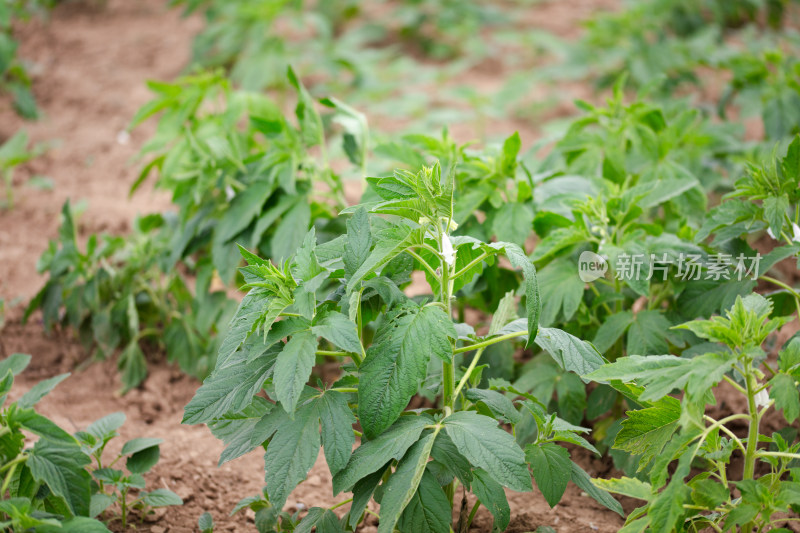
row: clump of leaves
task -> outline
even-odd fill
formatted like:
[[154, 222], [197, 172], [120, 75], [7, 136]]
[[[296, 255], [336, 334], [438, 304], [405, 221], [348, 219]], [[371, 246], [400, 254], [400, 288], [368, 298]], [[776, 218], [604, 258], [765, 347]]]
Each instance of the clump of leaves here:
[[[0, 374], [4, 375], [0, 383], [0, 475], [0, 526], [18, 531], [26, 531], [34, 528], [38, 531], [109, 531], [102, 523], [90, 517], [91, 477], [86, 468], [90, 461], [75, 438], [46, 417], [36, 412], [35, 405], [59, 383], [67, 378], [65, 374], [40, 382], [14, 402], [6, 404], [15, 377], [27, 367], [31, 359], [29, 355], [14, 354], [0, 362]], [[25, 432], [38, 436], [38, 440], [31, 446]]]
[[203, 378], [213, 367], [213, 358], [217, 348], [216, 332], [226, 324], [235, 307], [222, 291], [210, 291], [211, 269], [204, 269], [197, 278], [196, 298], [179, 271], [172, 267], [170, 240], [175, 222], [160, 215], [151, 215], [136, 220], [131, 236], [119, 237], [90, 235], [85, 250], [80, 249], [72, 208], [67, 202], [63, 208], [59, 239], [52, 242], [39, 260], [38, 271], [49, 274], [49, 280], [30, 303], [25, 314], [25, 321], [35, 309], [42, 309], [45, 328], [49, 330], [56, 326], [71, 326], [87, 349], [94, 349], [95, 357], [102, 358], [112, 357], [119, 349], [118, 365], [125, 390], [137, 386], [148, 373], [144, 349], [161, 347], [166, 350], [169, 361], [178, 363], [182, 371]]
[[42, 14], [53, 7], [57, 0], [8, 0], [0, 4], [0, 91], [9, 93], [12, 97], [15, 110], [21, 116], [28, 119], [34, 119], [38, 117], [38, 111], [34, 97], [31, 91], [31, 79], [25, 64], [17, 55], [18, 45], [13, 36], [13, 22], [21, 20], [27, 20], [33, 16]]
[[[158, 462], [160, 439], [134, 439], [125, 443], [119, 455], [106, 468], [102, 465], [103, 451], [110, 440], [118, 435], [116, 430], [125, 422], [123, 413], [115, 413], [93, 423], [84, 431], [71, 435], [34, 409], [36, 404], [70, 374], [63, 374], [38, 383], [32, 387], [16, 401], [5, 405], [15, 377], [27, 367], [32, 357], [22, 354], [14, 354], [0, 362], [0, 373], [4, 376], [0, 382], [0, 475], [0, 527], [16, 531], [95, 533], [109, 532], [108, 527], [96, 518], [118, 501], [124, 529], [128, 510], [135, 507], [145, 512], [150, 507], [183, 504], [179, 497], [165, 488], [145, 493], [142, 475]], [[124, 457], [130, 476], [125, 476], [110, 467]], [[136, 499], [126, 501], [126, 496], [131, 487], [139, 490]], [[28, 434], [39, 437], [31, 447]], [[92, 460], [96, 461], [96, 467], [91, 465]]]
[[[123, 530], [127, 529], [130, 512], [137, 509], [142, 519], [154, 508], [184, 504], [181, 498], [169, 489], [161, 488], [151, 491], [145, 491], [146, 484], [143, 476], [157, 463], [160, 457], [160, 445], [164, 440], [156, 438], [134, 438], [124, 443], [119, 453], [104, 466], [104, 451], [108, 443], [119, 435], [117, 430], [125, 423], [125, 414], [117, 411], [94, 422], [84, 431], [75, 434], [85, 454], [93, 459], [94, 463], [89, 469], [93, 479], [93, 485], [96, 489], [91, 498], [91, 513], [94, 518], [105, 513], [111, 517], [107, 522], [119, 519]], [[124, 458], [127, 475], [123, 470], [112, 467]]]
[[[771, 303], [761, 295], [753, 294], [738, 298], [725, 315], [687, 322], [680, 327], [707, 341], [704, 352], [692, 357], [665, 355], [644, 357], [636, 355], [622, 358], [591, 373], [586, 377], [607, 383], [624, 394], [635, 408], [628, 412], [613, 446], [637, 455], [640, 477], [594, 481], [596, 485], [612, 492], [646, 501], [627, 518], [626, 530], [643, 531], [648, 527], [653, 531], [698, 531], [708, 528], [723, 532], [740, 527], [742, 531], [771, 530], [783, 521], [776, 514], [794, 511], [800, 503], [800, 479], [793, 465], [800, 456], [800, 443], [795, 443], [796, 431], [780, 431], [768, 436], [760, 433], [761, 422], [773, 406], [782, 410], [787, 423], [794, 422], [800, 411], [797, 369], [800, 365], [800, 340], [795, 336], [784, 345], [778, 356], [778, 369], [766, 362], [767, 356], [762, 347], [768, 336], [795, 316], [774, 316]], [[709, 415], [708, 406], [716, 404], [714, 391], [723, 380], [746, 401], [747, 410], [716, 419]], [[741, 469], [731, 464], [735, 453], [743, 458]], [[668, 395], [676, 389], [684, 394], [681, 399]], [[743, 423], [746, 435], [739, 430]]]
[[[450, 531], [453, 499], [458, 486], [471, 491], [493, 513], [497, 528], [504, 529], [511, 518], [503, 487], [518, 491], [532, 490], [531, 473], [550, 504], [556, 505], [570, 480], [617, 511], [620, 507], [594, 487], [559, 442], [568, 442], [594, 449], [580, 434], [587, 431], [548, 413], [537, 400], [500, 381], [492, 388], [481, 388], [482, 356], [488, 347], [519, 338], [543, 348], [566, 370], [584, 374], [603, 365], [602, 356], [590, 345], [560, 330], [538, 327], [540, 301], [534, 266], [517, 244], [503, 242], [485, 243], [469, 236], [453, 236], [454, 180], [437, 165], [416, 172], [396, 171], [392, 176], [368, 179], [378, 200], [348, 209], [347, 234], [320, 245], [311, 231], [292, 260], [276, 265], [242, 249], [249, 266], [240, 269], [249, 290], [220, 349], [217, 366], [185, 409], [184, 423], [204, 423], [228, 445], [219, 461], [229, 461], [259, 446], [265, 447], [266, 495], [275, 530], [278, 514], [295, 486], [304, 480], [322, 446], [333, 477], [333, 493], [352, 492], [354, 496], [335, 506], [350, 504], [349, 512], [341, 520], [330, 509], [312, 508], [297, 527], [329, 526], [331, 531], [351, 531], [361, 522], [370, 499], [380, 502], [379, 531]], [[504, 256], [520, 272], [524, 319], [516, 319], [517, 305], [513, 292], [501, 300], [486, 335], [478, 336], [471, 326], [452, 319], [454, 298], [458, 290]], [[324, 356], [341, 360], [341, 377], [331, 384], [308, 385], [316, 360]], [[412, 300], [402, 292], [414, 270], [424, 271], [431, 295]], [[408, 403], [419, 391], [437, 400], [432, 406], [409, 410]], [[468, 508], [458, 518], [466, 528], [471, 520]], [[517, 429], [511, 434], [498, 423]], [[361, 446], [351, 452], [357, 436]], [[364, 433], [352, 429], [357, 422]]]
[[23, 130], [21, 130], [13, 136], [5, 141], [0, 147], [0, 175], [4, 183], [5, 189], [5, 201], [0, 206], [10, 209], [13, 207], [14, 200], [13, 189], [13, 180], [16, 167], [33, 159], [40, 156], [45, 150], [44, 146], [40, 144], [31, 147], [27, 133]]
[[[341, 178], [331, 167], [324, 123], [315, 102], [290, 69], [287, 78], [296, 91], [298, 99], [295, 111], [297, 126], [284, 116], [279, 107], [265, 96], [231, 89], [229, 82], [218, 72], [205, 72], [182, 78], [171, 84], [150, 82], [149, 86], [157, 94], [156, 98], [141, 108], [132, 121], [132, 127], [161, 112], [156, 135], [141, 150], [149, 159], [132, 188], [133, 193], [150, 174], [157, 173], [157, 187], [169, 191], [179, 211], [179, 226], [170, 243], [173, 261], [194, 257], [214, 268], [225, 283], [230, 283], [240, 262], [234, 243], [244, 243], [276, 259], [289, 257], [312, 224], [324, 229], [324, 221], [332, 219], [337, 209], [345, 206]], [[366, 163], [367, 124], [362, 114], [335, 100], [326, 98], [323, 103], [334, 110], [333, 117], [325, 117], [344, 124], [344, 150], [349, 159], [361, 170]], [[331, 233], [338, 235], [341, 231], [334, 228]]]

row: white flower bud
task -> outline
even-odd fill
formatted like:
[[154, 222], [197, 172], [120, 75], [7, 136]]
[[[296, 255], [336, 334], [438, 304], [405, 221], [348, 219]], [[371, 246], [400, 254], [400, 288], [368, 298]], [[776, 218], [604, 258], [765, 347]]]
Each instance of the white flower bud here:
[[760, 408], [765, 407], [770, 404], [770, 399], [766, 389], [763, 389], [756, 394], [754, 399], [756, 404]]
[[800, 225], [799, 227], [797, 223], [792, 223], [793, 234], [792, 239], [795, 242], [800, 242]]
[[441, 250], [444, 260], [448, 265], [452, 266], [455, 261], [456, 253], [448, 236], [445, 232], [442, 237], [442, 250]]

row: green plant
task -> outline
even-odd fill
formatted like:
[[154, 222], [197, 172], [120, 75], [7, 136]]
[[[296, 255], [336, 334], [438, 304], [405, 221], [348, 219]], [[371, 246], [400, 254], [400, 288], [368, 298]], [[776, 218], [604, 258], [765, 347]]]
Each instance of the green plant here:
[[132, 235], [124, 237], [90, 235], [84, 252], [80, 248], [72, 209], [67, 202], [63, 207], [59, 241], [53, 241], [39, 260], [38, 270], [49, 274], [49, 280], [28, 305], [24, 320], [35, 310], [41, 308], [46, 331], [58, 325], [71, 326], [87, 349], [94, 348], [96, 357], [109, 358], [120, 349], [118, 363], [125, 391], [136, 386], [146, 377], [147, 369], [143, 346], [164, 347], [169, 361], [177, 363], [184, 372], [200, 377], [205, 376], [213, 366], [213, 356], [217, 348], [215, 332], [226, 324], [234, 305], [222, 291], [211, 291], [211, 269], [202, 270], [197, 278], [195, 295], [193, 295], [180, 271], [172, 268], [170, 244], [176, 221], [160, 215], [149, 215], [135, 221]]
[[16, 167], [31, 160], [41, 155], [45, 150], [44, 145], [29, 146], [29, 141], [27, 133], [22, 129], [13, 136], [5, 141], [0, 147], [0, 173], [5, 185], [5, 202], [1, 205], [8, 209], [12, 208], [14, 200], [13, 193], [13, 178]]
[[[535, 399], [498, 380], [492, 388], [481, 388], [484, 352], [490, 347], [517, 338], [546, 350], [564, 369], [583, 374], [604, 364], [594, 347], [558, 329], [537, 327], [540, 305], [535, 269], [520, 247], [512, 243], [484, 243], [472, 237], [453, 235], [454, 174], [442, 174], [439, 165], [416, 172], [396, 171], [392, 176], [368, 179], [379, 200], [345, 210], [354, 215], [347, 222], [347, 234], [319, 245], [311, 231], [291, 261], [276, 265], [242, 249], [248, 265], [241, 270], [248, 289], [218, 355], [217, 366], [185, 408], [184, 423], [207, 423], [214, 434], [228, 445], [219, 461], [229, 461], [263, 444], [265, 450], [267, 507], [273, 508], [271, 528], [277, 527], [277, 515], [292, 490], [303, 480], [322, 446], [333, 477], [334, 492], [353, 491], [353, 498], [336, 505], [352, 504], [347, 518], [339, 521], [330, 510], [312, 508], [297, 527], [309, 528], [324, 521], [350, 531], [360, 522], [370, 498], [381, 502], [379, 531], [448, 531], [456, 486], [468, 487], [495, 516], [497, 528], [504, 529], [510, 517], [503, 486], [519, 491], [531, 490], [531, 472], [551, 505], [556, 505], [570, 480], [617, 511], [620, 507], [601, 495], [558, 442], [568, 442], [594, 449], [580, 434], [586, 430], [552, 415]], [[503, 257], [521, 271], [524, 318], [516, 319], [517, 304], [513, 292], [502, 299], [484, 336], [477, 336], [471, 326], [452, 319], [454, 297], [459, 289]], [[341, 376], [332, 384], [307, 385], [318, 356], [341, 359]], [[432, 295], [414, 300], [401, 292], [416, 269], [424, 271]], [[408, 401], [420, 390], [439, 400], [423, 409], [407, 410]], [[498, 421], [516, 428], [512, 435], [498, 425]], [[477, 509], [460, 517], [465, 527]], [[351, 454], [356, 435], [362, 444]], [[357, 421], [364, 434], [352, 430]]]
[[54, 6], [56, 0], [6, 0], [0, 4], [0, 91], [10, 93], [13, 98], [14, 107], [18, 114], [29, 119], [38, 118], [38, 112], [35, 100], [31, 90], [31, 80], [24, 62], [17, 57], [18, 44], [13, 37], [12, 24], [19, 20], [27, 20], [35, 15], [41, 15]]
[[[112, 520], [120, 519], [122, 530], [127, 530], [129, 514], [134, 509], [140, 511], [142, 520], [151, 508], [179, 505], [183, 504], [181, 498], [168, 489], [162, 488], [146, 492], [144, 476], [159, 460], [161, 439], [153, 438], [135, 438], [125, 442], [117, 456], [104, 466], [103, 455], [108, 442], [119, 435], [117, 431], [125, 422], [125, 414], [117, 411], [94, 422], [85, 431], [77, 432], [76, 436], [85, 454], [95, 460], [96, 466], [89, 468], [96, 489], [91, 498], [91, 516], [98, 516], [109, 511], [113, 505], [119, 508], [119, 513], [112, 513]], [[112, 467], [122, 459], [126, 459], [125, 466], [129, 473]], [[135, 491], [135, 497], [132, 496], [131, 490]]]
[[[0, 399], [2, 406], [0, 413], [0, 518], [0, 527], [18, 531], [36, 530], [42, 532], [59, 531], [86, 532], [108, 532], [107, 527], [91, 517], [91, 477], [86, 468], [90, 461], [77, 440], [49, 419], [35, 411], [34, 406], [59, 383], [69, 375], [65, 374], [40, 382], [14, 402], [6, 403], [16, 375], [23, 371], [30, 362], [30, 355], [14, 354], [0, 362], [0, 373], [4, 376], [0, 382]], [[27, 433], [39, 436], [31, 447]]]
[[[324, 122], [314, 101], [290, 69], [288, 78], [298, 97], [295, 113], [298, 125], [293, 125], [272, 101], [258, 94], [232, 90], [227, 80], [218, 73], [207, 72], [182, 78], [173, 84], [149, 82], [157, 97], [142, 108], [132, 120], [132, 127], [161, 112], [156, 136], [143, 147], [143, 155], [153, 154], [132, 188], [133, 193], [152, 172], [158, 173], [156, 187], [170, 191], [174, 203], [179, 209], [179, 228], [174, 232], [171, 244], [172, 263], [195, 256], [199, 268], [215, 268], [225, 284], [231, 282], [240, 261], [234, 244], [239, 241], [276, 258], [288, 258], [309, 227], [315, 224], [323, 235], [326, 220], [332, 219], [337, 207], [345, 207], [341, 177], [332, 169]], [[362, 115], [338, 101], [327, 99], [322, 102], [335, 112], [325, 119], [344, 124], [343, 142], [345, 154], [362, 172], [366, 162], [367, 124]], [[331, 235], [338, 235], [342, 231], [334, 227]]]
[[[795, 510], [800, 503], [800, 479], [794, 464], [800, 457], [800, 443], [793, 443], [796, 431], [779, 431], [769, 435], [760, 434], [761, 423], [772, 406], [781, 409], [787, 422], [792, 423], [800, 412], [800, 402], [797, 383], [800, 363], [800, 339], [792, 337], [779, 353], [777, 369], [766, 361], [767, 355], [762, 346], [770, 334], [796, 316], [774, 316], [771, 303], [759, 294], [738, 298], [724, 316], [715, 316], [708, 320], [694, 320], [679, 326], [708, 341], [703, 353], [690, 358], [667, 355], [644, 357], [634, 355], [622, 358], [589, 374], [588, 378], [609, 383], [627, 397], [633, 406], [613, 445], [639, 456], [638, 469], [646, 480], [627, 478], [595, 480], [595, 484], [612, 492], [643, 500], [647, 503], [630, 514], [624, 530], [643, 531], [649, 526], [651, 531], [728, 531], [740, 525], [742, 532], [771, 530], [786, 519], [775, 515]], [[747, 411], [734, 413], [718, 420], [709, 415], [707, 406], [716, 404], [713, 392], [723, 380], [746, 401]], [[743, 462], [740, 470], [732, 465], [732, 454], [741, 454]], [[681, 400], [667, 395], [676, 389], [683, 393]], [[736, 427], [743, 423], [746, 430], [746, 437]]]
[[205, 512], [198, 518], [198, 529], [203, 533], [213, 533], [214, 529], [214, 524], [212, 516], [209, 512]]

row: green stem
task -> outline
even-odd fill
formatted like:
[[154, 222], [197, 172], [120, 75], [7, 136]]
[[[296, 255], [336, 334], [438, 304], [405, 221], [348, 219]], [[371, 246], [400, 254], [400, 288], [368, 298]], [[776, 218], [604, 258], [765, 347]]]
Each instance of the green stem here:
[[479, 507], [481, 503], [480, 500], [476, 500], [476, 501], [472, 509], [468, 518], [467, 524], [467, 528], [468, 530], [471, 525], [473, 521]]
[[747, 447], [745, 454], [742, 479], [747, 480], [753, 479], [757, 450], [759, 422], [759, 415], [755, 401], [755, 389], [757, 386], [757, 381], [750, 371], [750, 364], [748, 363], [746, 369], [746, 383], [748, 406], [748, 410], [750, 421], [748, 432]]
[[454, 354], [462, 353], [471, 351], [482, 348], [510, 339], [511, 339], [529, 334], [526, 330], [511, 333], [500, 336], [474, 344], [454, 349]]
[[461, 379], [455, 389], [453, 396], [457, 399], [462, 389], [465, 385], [469, 378], [469, 377], [474, 370], [485, 348], [485, 347], [478, 349], [471, 362]]
[[353, 497], [349, 499], [345, 500], [336, 504], [329, 508], [331, 510], [332, 510], [336, 509], [353, 501]]
[[455, 279], [459, 277], [469, 271], [472, 267], [486, 259], [490, 254], [485, 252], [479, 256], [464, 267], [458, 271], [453, 274], [452, 278]]
[[798, 316], [800, 316], [800, 294], [790, 286], [776, 279], [765, 275], [760, 276], [760, 280], [761, 279], [782, 288], [787, 291], [793, 296], [795, 303], [796, 308], [798, 312]]
[[317, 350], [316, 353], [318, 355], [334, 357], [346, 357], [352, 355], [350, 352], [333, 351]]
[[121, 490], [121, 513], [122, 529], [125, 530], [127, 529], [127, 501], [126, 503], [127, 490]]

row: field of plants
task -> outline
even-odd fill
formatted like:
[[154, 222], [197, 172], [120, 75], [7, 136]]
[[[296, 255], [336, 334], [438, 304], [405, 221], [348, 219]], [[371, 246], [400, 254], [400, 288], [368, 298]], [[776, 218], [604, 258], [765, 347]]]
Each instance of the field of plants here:
[[493, 533], [800, 532], [800, 2], [793, 0], [0, 0], [0, 530], [15, 532]]

